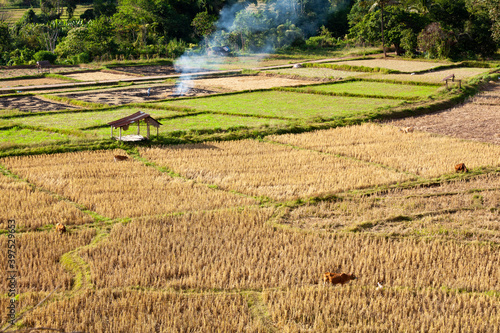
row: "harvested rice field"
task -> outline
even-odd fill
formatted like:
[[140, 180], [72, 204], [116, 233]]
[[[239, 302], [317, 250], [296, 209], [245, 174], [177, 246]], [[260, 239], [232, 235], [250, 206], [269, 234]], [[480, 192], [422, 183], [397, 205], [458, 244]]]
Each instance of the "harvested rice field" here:
[[387, 58], [388, 59], [375, 59], [355, 60], [339, 61], [331, 63], [335, 65], [340, 65], [361, 66], [373, 68], [384, 68], [408, 73], [417, 72], [428, 70], [441, 66], [450, 65], [450, 63], [446, 63], [417, 61], [413, 61], [399, 60]]
[[[117, 89], [79, 93], [75, 93], [61, 94], [60, 96], [81, 101], [109, 105], [121, 105], [133, 103], [138, 103], [158, 100], [161, 99], [174, 98], [170, 95], [176, 93], [177, 88], [172, 85], [168, 85], [164, 86], [152, 86], [148, 97], [148, 88], [138, 88]], [[215, 93], [215, 92], [203, 89], [191, 89], [185, 96], [201, 96]]]
[[390, 122], [393, 126], [406, 127], [410, 126], [415, 128], [416, 130], [447, 135], [453, 137], [470, 140], [493, 143], [499, 145], [500, 141], [500, 84], [495, 84], [490, 86], [487, 90], [477, 95], [469, 101], [463, 104], [450, 109], [435, 113], [416, 117], [410, 117]]
[[267, 89], [275, 87], [308, 85], [309, 84], [318, 83], [315, 81], [284, 78], [272, 76], [257, 75], [255, 76], [240, 76], [219, 78], [207, 79], [197, 79], [190, 82], [195, 88], [210, 89], [215, 89], [221, 91], [235, 91], [250, 90]]
[[385, 234], [395, 237], [411, 237], [443, 239], [459, 239], [465, 241], [484, 241], [500, 243], [500, 228], [497, 208], [500, 203], [500, 175], [498, 174], [483, 175], [471, 180], [459, 180], [437, 186], [406, 189], [394, 189], [387, 192], [366, 196], [345, 195], [342, 200], [305, 205], [294, 209], [288, 209], [277, 223], [305, 230], [366, 233], [374, 235]]
[[[39, 74], [39, 72], [35, 65], [29, 67], [15, 67], [13, 68], [9, 66], [0, 66], [0, 78], [10, 78], [35, 75]], [[51, 67], [51, 73], [58, 73], [73, 72], [79, 70], [85, 70], [77, 66], [66, 66], [64, 67]]]
[[68, 77], [75, 80], [87, 82], [85, 81], [102, 81], [113, 80], [130, 79], [136, 77], [135, 75], [129, 75], [126, 73], [121, 74], [103, 70], [105, 71], [87, 71], [79, 73], [74, 73], [64, 74], [64, 76]]
[[0, 88], [19, 88], [19, 90], [22, 90], [22, 87], [33, 86], [49, 85], [62, 84], [68, 83], [68, 81], [59, 79], [51, 78], [31, 78], [33, 79], [4, 80], [0, 80]]
[[454, 166], [459, 163], [465, 163], [469, 169], [479, 168], [483, 166], [500, 167], [500, 146], [496, 145], [462, 140], [440, 135], [417, 131], [406, 133], [402, 132], [398, 127], [368, 123], [363, 125], [339, 128], [295, 135], [291, 134], [269, 137], [270, 140], [320, 152], [344, 156], [372, 163], [379, 163], [399, 171], [408, 173], [421, 177], [435, 177], [455, 171]]
[[40, 97], [34, 96], [14, 96], [12, 97], [0, 97], [0, 109], [7, 110], [11, 110], [13, 109], [22, 111], [33, 112], [63, 110], [77, 109], [77, 107], [61, 103], [49, 101]]
[[140, 149], [141, 156], [196, 181], [215, 185], [226, 190], [236, 190], [247, 195], [268, 197], [278, 200], [287, 200], [322, 195], [346, 190], [363, 188], [383, 184], [389, 184], [409, 180], [416, 177], [371, 164], [349, 158], [345, 158], [309, 151], [296, 149], [283, 145], [259, 142], [250, 140], [235, 142], [226, 142], [191, 145], [184, 145], [162, 148]]
[[[5, 158], [0, 160], [0, 164], [5, 166], [23, 178], [36, 185], [47, 189], [60, 195], [101, 215], [111, 218], [153, 215], [194, 210], [217, 209], [257, 203], [255, 199], [215, 190], [194, 182], [177, 178], [148, 167], [137, 161], [132, 160], [121, 163], [115, 163], [113, 156], [118, 154], [125, 155], [123, 151], [97, 151], [50, 155]], [[150, 206], [146, 209], [140, 205], [136, 205], [137, 198], [146, 198]]]
[[[442, 94], [441, 71], [433, 84], [403, 84], [393, 75], [380, 75], [393, 83], [363, 80], [369, 74], [310, 67], [299, 69], [304, 75], [284, 74], [215, 77], [193, 80], [189, 96], [174, 99], [174, 80], [163, 80], [65, 88], [0, 99], [8, 102], [0, 113], [0, 204], [0, 256], [0, 266], [9, 268], [7, 279], [0, 281], [0, 332], [58, 331], [63, 332], [376, 332], [423, 331], [500, 333], [500, 146], [498, 140], [498, 85], [490, 83], [481, 94], [450, 110], [383, 123], [366, 119], [400, 116], [416, 105], [420, 114], [451, 97], [460, 97], [457, 88]], [[159, 133], [152, 127], [150, 141], [135, 143], [112, 140], [109, 122], [142, 111], [161, 122]], [[149, 66], [114, 68], [109, 74], [130, 76], [162, 75], [173, 66]], [[213, 57], [208, 65], [213, 67], [255, 68], [261, 58]], [[316, 73], [359, 74], [363, 81], [331, 82]], [[291, 64], [307, 60], [300, 55], [275, 55], [262, 64]], [[351, 280], [341, 286], [323, 282], [324, 272], [349, 274]], [[412, 69], [437, 62], [390, 60], [385, 62]], [[121, 134], [146, 134], [146, 125], [130, 123]], [[60, 100], [66, 110], [50, 109], [49, 99]], [[458, 68], [452, 72], [467, 75], [482, 69]], [[465, 163], [469, 172], [456, 173], [455, 164]], [[415, 82], [428, 74], [401, 75]], [[19, 322], [5, 331], [12, 312]], [[56, 231], [57, 222], [65, 225], [65, 232]], [[75, 111], [63, 103], [80, 106]]]
[[[454, 74], [456, 79], [465, 80], [469, 79], [473, 77], [482, 74], [487, 73], [492, 69], [482, 68], [455, 68], [451, 69], [436, 71], [431, 71], [423, 73], [419, 73], [414, 75], [408, 74], [380, 74], [376, 73], [367, 75], [366, 78], [371, 79], [391, 80], [402, 81], [427, 82], [428, 83], [440, 83], [444, 85], [443, 79], [448, 76]], [[449, 84], [455, 86], [458, 84], [450, 82]]]

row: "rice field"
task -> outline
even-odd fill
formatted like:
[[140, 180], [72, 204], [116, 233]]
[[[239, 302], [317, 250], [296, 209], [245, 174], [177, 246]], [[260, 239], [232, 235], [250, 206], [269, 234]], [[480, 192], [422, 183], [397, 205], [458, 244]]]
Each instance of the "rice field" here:
[[360, 76], [367, 75], [367, 73], [361, 72], [345, 71], [337, 70], [326, 68], [305, 67], [301, 68], [285, 68], [277, 69], [266, 71], [266, 73], [283, 75], [287, 75], [303, 77], [310, 78], [333, 79], [341, 79]]
[[450, 63], [438, 62], [417, 61], [413, 61], [390, 59], [389, 58], [385, 59], [381, 58], [382, 59], [371, 59], [357, 60], [337, 61], [331, 64], [340, 65], [361, 66], [365, 67], [376, 68], [384, 68], [408, 73], [417, 72], [428, 70], [441, 66], [450, 65]]
[[500, 258], [500, 252], [494, 247], [476, 243], [472, 244], [405, 238], [398, 240], [382, 237], [367, 237], [353, 233], [340, 234], [332, 233], [317, 234], [293, 232], [268, 226], [266, 222], [273, 213], [273, 208], [261, 209], [250, 209], [190, 214], [160, 218], [153, 218], [134, 221], [126, 225], [116, 224], [107, 239], [92, 247], [87, 247], [80, 251], [83, 259], [89, 264], [95, 286], [100, 289], [138, 286], [144, 288], [183, 290], [255, 290], [261, 288], [293, 288], [301, 286], [315, 286], [320, 289], [322, 272], [339, 269], [355, 273], [358, 279], [349, 285], [376, 287], [378, 281], [385, 281], [392, 288], [446, 288], [480, 292], [495, 290], [500, 282], [496, 263]]
[[[56, 113], [40, 115], [33, 115], [20, 118], [16, 118], [12, 119], [12, 122], [17, 122], [21, 124], [35, 126], [40, 126], [48, 128], [65, 129], [84, 129], [90, 127], [106, 126], [110, 122], [130, 115], [140, 111], [150, 114], [154, 118], [160, 118], [176, 116], [184, 114], [175, 111], [125, 107], [106, 111], [84, 112], [72, 112]], [[109, 128], [105, 128], [109, 131]]]
[[[173, 292], [126, 290], [121, 291], [100, 290], [86, 292], [70, 299], [64, 299], [54, 302], [43, 308], [35, 310], [25, 322], [30, 327], [58, 327], [68, 332], [79, 331], [104, 332], [179, 332], [185, 331], [216, 332], [244, 331], [253, 332], [265, 331], [265, 327], [258, 321], [252, 319], [245, 298], [240, 295], [211, 294], [199, 295], [183, 295]], [[69, 321], [69, 313], [74, 314]]]
[[15, 145], [25, 145], [42, 144], [65, 143], [73, 141], [79, 138], [71, 135], [64, 134], [45, 131], [41, 131], [28, 129], [24, 128], [20, 128], [17, 126], [13, 126], [8, 129], [4, 129], [0, 131], [0, 149], [5, 149]]
[[337, 94], [347, 94], [373, 96], [377, 96], [389, 98], [411, 99], [416, 98], [426, 98], [435, 93], [436, 93], [438, 87], [434, 86], [410, 85], [388, 83], [380, 82], [358, 81], [349, 81], [351, 82], [329, 84], [306, 87], [296, 88], [295, 91], [314, 92]]
[[227, 190], [235, 190], [253, 196], [264, 196], [279, 200], [293, 200], [299, 198], [311, 197], [348, 190], [364, 188], [378, 185], [395, 183], [415, 179], [415, 176], [399, 172], [351, 158], [346, 158], [293, 148], [288, 146], [249, 140], [235, 142], [216, 142], [208, 144], [181, 145], [172, 147], [140, 149], [141, 156], [196, 181], [212, 184]]
[[[18, 290], [24, 293], [39, 291], [53, 291], [58, 285], [61, 290], [69, 290], [73, 287], [74, 279], [73, 275], [63, 267], [59, 261], [63, 254], [84, 245], [88, 244], [95, 235], [95, 230], [91, 229], [87, 229], [81, 231], [68, 233], [60, 235], [52, 231], [46, 232], [26, 233], [16, 234], [16, 258]], [[3, 236], [0, 239], [0, 245], [2, 249], [7, 249], [7, 237]], [[0, 263], [1, 267], [7, 267], [7, 256], [3, 255], [0, 258]], [[7, 279], [2, 279], [1, 285], [3, 291], [7, 290]], [[2, 320], [6, 317], [2, 315]], [[4, 307], [1, 311], [5, 311]]]
[[[15, 138], [24, 136], [31, 147], [16, 150], [19, 155], [0, 158], [0, 205], [7, 208], [0, 211], [0, 248], [6, 249], [12, 233], [16, 241], [17, 314], [34, 307], [51, 292], [55, 292], [8, 331], [48, 330], [70, 332], [373, 332], [419, 331], [500, 333], [500, 218], [500, 149], [495, 140], [498, 93], [494, 84], [463, 106], [424, 118], [406, 118], [388, 124], [374, 123], [296, 134], [271, 135], [235, 141], [200, 141], [211, 133], [249, 128], [256, 134], [327, 119], [365, 116], [414, 98], [430, 96], [438, 87], [356, 81], [296, 88], [302, 92], [273, 90], [155, 103], [150, 109], [134, 105], [100, 110], [87, 110], [13, 117], [19, 111], [4, 112], [0, 124], [5, 137], [0, 149], [11, 147]], [[189, 144], [159, 146], [157, 142], [115, 145], [123, 149], [55, 153], [68, 149], [83, 149], [71, 135], [66, 141], [35, 136], [37, 131], [18, 128], [9, 134], [13, 124], [59, 130], [96, 143], [90, 150], [107, 146], [110, 129], [105, 123], [141, 110], [161, 121], [160, 140], [183, 140]], [[323, 285], [322, 276], [326, 271], [353, 274], [358, 278], [345, 285]], [[9, 310], [8, 280], [3, 279], [0, 295], [0, 330], [4, 329]], [[329, 94], [373, 94], [380, 98], [338, 97]], [[464, 162], [470, 173], [455, 174], [454, 165]], [[53, 228], [58, 221], [66, 225], [68, 231], [60, 236]], [[0, 251], [0, 266], [7, 267], [8, 251]], [[293, 58], [268, 60], [268, 64], [299, 60]], [[127, 155], [130, 159], [115, 163], [113, 155]], [[402, 133], [402, 126], [415, 126], [415, 132]], [[256, 56], [244, 60], [246, 66], [257, 63]], [[6, 220], [15, 220], [15, 234]], [[122, 99], [113, 91], [107, 98]], [[122, 134], [136, 133], [137, 125]], [[45, 140], [54, 146], [37, 147]], [[477, 141], [468, 136], [452, 135], [469, 132]], [[228, 58], [226, 66], [238, 66]], [[33, 146], [41, 149], [30, 155]]]
[[0, 205], [3, 207], [9, 207], [8, 211], [2, 210], [0, 213], [0, 229], [7, 230], [7, 219], [16, 219], [19, 230], [32, 230], [49, 225], [54, 225], [58, 222], [68, 225], [75, 225], [89, 223], [93, 221], [91, 217], [83, 213], [73, 205], [67, 202], [62, 201], [50, 194], [34, 188], [26, 183], [0, 174]]
[[337, 201], [327, 201], [314, 204], [309, 204], [288, 210], [278, 222], [282, 224], [305, 230], [337, 232], [350, 232], [365, 233], [375, 235], [385, 234], [394, 237], [415, 237], [439, 239], [452, 239], [466, 241], [484, 241], [500, 243], [500, 226], [498, 222], [498, 209], [500, 201], [500, 175], [493, 174], [478, 177], [472, 180], [460, 180], [430, 188], [393, 189], [385, 193], [379, 193], [369, 196], [346, 196]]
[[[114, 162], [113, 155], [125, 155], [125, 151], [111, 151], [83, 152], [63, 154], [32, 156], [26, 158], [14, 157], [1, 159], [0, 163], [31, 183], [43, 187], [108, 218], [144, 216], [195, 210], [217, 209], [257, 203], [254, 199], [243, 197], [233, 194], [211, 189], [191, 181], [174, 178], [167, 174], [148, 167], [137, 161], [130, 160], [119, 163]], [[147, 208], [137, 204], [138, 197], [145, 200]]]
[[266, 117], [273, 117], [287, 119], [302, 119], [318, 117], [330, 118], [355, 116], [370, 112], [380, 108], [398, 105], [400, 101], [376, 99], [370, 98], [356, 98], [325, 96], [312, 96], [308, 94], [278, 91], [264, 91], [260, 92], [193, 99], [188, 99], [161, 103], [161, 105], [189, 108], [193, 110], [219, 112], [230, 114], [247, 115], [252, 115]]
[[402, 172], [407, 172], [422, 177], [435, 177], [454, 172], [454, 166], [459, 163], [464, 163], [470, 169], [486, 166], [496, 167], [500, 166], [500, 146], [468, 141], [422, 132], [403, 133], [398, 127], [368, 123], [363, 125], [339, 128], [296, 135], [290, 134], [269, 137], [270, 139], [281, 143], [288, 144], [325, 153], [335, 154], [358, 159], [368, 162], [382, 164]]
[[[168, 136], [169, 134], [181, 131], [189, 132], [193, 132], [206, 130], [211, 131], [224, 131], [232, 129], [245, 128], [255, 128], [272, 126], [285, 125], [287, 121], [280, 119], [246, 117], [214, 114], [198, 114], [200, 115], [189, 116], [167, 119], [159, 119], [162, 124], [159, 131], [159, 136]], [[85, 130], [84, 132], [98, 137], [105, 138], [109, 138], [111, 134], [109, 127]], [[132, 127], [126, 131], [122, 131], [122, 135], [134, 134], [138, 131], [136, 127]], [[145, 133], [145, 128], [141, 125], [141, 133]], [[151, 135], [156, 135], [156, 130], [152, 130]], [[114, 135], [117, 136], [118, 131], [114, 129]]]
[[[389, 80], [404, 81], [421, 82], [428, 83], [444, 84], [443, 79], [448, 76], [454, 74], [456, 79], [467, 80], [475, 76], [482, 74], [488, 73], [491, 69], [485, 68], [455, 68], [451, 69], [435, 71], [431, 71], [423, 73], [419, 73], [414, 75], [410, 74], [383, 74], [375, 73], [366, 75], [366, 78], [371, 79]], [[450, 82], [450, 86], [454, 84]]]

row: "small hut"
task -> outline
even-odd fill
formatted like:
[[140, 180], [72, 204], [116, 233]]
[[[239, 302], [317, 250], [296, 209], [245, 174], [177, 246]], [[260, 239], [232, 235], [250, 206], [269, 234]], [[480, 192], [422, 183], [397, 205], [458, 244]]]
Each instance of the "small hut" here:
[[[145, 140], [150, 138], [150, 125], [156, 127], [158, 136], [159, 129], [160, 123], [149, 115], [141, 111], [140, 111], [131, 115], [109, 123], [107, 124], [111, 126], [111, 137], [114, 137], [113, 129], [119, 128], [119, 136], [116, 138], [121, 141], [140, 141]], [[132, 135], [122, 136], [122, 130], [128, 130], [130, 125], [134, 124], [137, 123], [137, 135]], [[143, 121], [147, 126], [147, 137], [140, 136], [140, 122]]]

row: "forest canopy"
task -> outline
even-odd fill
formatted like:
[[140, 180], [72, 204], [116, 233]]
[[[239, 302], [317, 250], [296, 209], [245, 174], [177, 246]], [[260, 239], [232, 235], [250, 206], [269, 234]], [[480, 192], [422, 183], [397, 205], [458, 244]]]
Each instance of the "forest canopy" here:
[[[400, 55], [434, 58], [486, 58], [496, 54], [500, 41], [500, 0], [210, 0], [97, 0], [93, 1], [63, 0], [4, 0], [0, 22], [0, 65], [30, 64], [41, 58], [68, 64], [87, 62], [97, 58], [178, 57], [188, 49], [194, 52], [205, 52], [208, 48], [226, 46], [233, 52], [268, 52], [289, 48], [338, 48], [347, 45], [382, 45], [393, 48]], [[10, 8], [25, 8], [24, 15], [14, 22], [8, 21]], [[86, 8], [82, 13], [75, 14], [79, 6]]]

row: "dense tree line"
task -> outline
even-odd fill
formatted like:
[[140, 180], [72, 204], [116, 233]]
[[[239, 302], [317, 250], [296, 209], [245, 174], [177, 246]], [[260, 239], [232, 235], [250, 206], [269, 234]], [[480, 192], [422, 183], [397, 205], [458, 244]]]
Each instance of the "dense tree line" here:
[[[85, 2], [77, 0], [10, 0], [15, 5], [29, 7], [23, 17], [12, 25], [0, 20], [0, 64], [22, 64], [44, 59], [74, 64], [89, 61], [97, 57], [127, 59], [141, 57], [178, 57], [189, 47], [193, 47], [194, 52], [204, 52], [207, 47], [228, 45], [233, 51], [248, 52], [258, 52], [290, 47], [314, 48], [337, 47], [350, 43], [393, 46], [398, 54], [436, 58], [466, 58], [489, 57], [498, 50], [500, 39], [500, 0], [137, 0], [93, 0], [85, 3], [92, 6], [79, 16], [74, 15], [76, 7]], [[63, 12], [69, 19], [61, 21]]]

